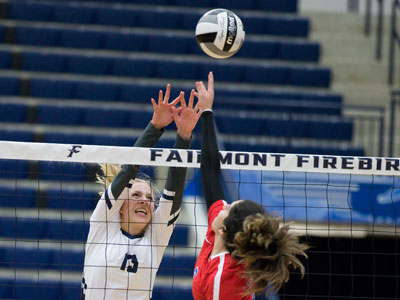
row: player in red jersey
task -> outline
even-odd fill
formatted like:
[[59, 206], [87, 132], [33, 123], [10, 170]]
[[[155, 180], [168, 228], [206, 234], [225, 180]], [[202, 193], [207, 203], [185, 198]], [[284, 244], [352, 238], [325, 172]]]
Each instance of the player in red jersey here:
[[276, 291], [289, 279], [289, 266], [300, 269], [301, 273], [304, 274], [304, 267], [296, 255], [304, 255], [308, 245], [300, 243], [297, 237], [289, 232], [289, 225], [280, 226], [279, 218], [273, 217], [266, 213], [262, 205], [249, 200], [238, 200], [229, 205], [225, 201], [220, 177], [221, 173], [218, 147], [215, 134], [212, 107], [214, 96], [214, 86], [213, 75], [210, 71], [208, 78], [208, 90], [202, 82], [196, 82], [197, 96], [199, 100], [202, 121], [201, 172], [205, 199], [208, 211], [208, 230], [199, 256], [195, 266], [192, 291], [195, 300], [249, 300], [254, 298], [254, 293], [264, 291], [269, 286]]

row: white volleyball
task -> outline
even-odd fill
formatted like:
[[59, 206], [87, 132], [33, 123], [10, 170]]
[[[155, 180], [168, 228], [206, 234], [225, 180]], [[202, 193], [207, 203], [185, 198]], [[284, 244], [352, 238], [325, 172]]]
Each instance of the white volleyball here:
[[230, 11], [225, 9], [213, 9], [213, 10], [206, 12], [199, 20], [196, 27], [196, 39], [199, 46], [206, 54], [214, 58], [222, 59], [230, 57], [239, 51], [245, 39], [245, 32], [243, 24], [241, 20], [237, 15]]

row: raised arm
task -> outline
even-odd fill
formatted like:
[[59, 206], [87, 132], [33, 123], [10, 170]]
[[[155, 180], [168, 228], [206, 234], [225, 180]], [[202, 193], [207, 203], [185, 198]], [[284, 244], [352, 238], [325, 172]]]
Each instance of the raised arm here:
[[200, 99], [198, 103], [201, 111], [202, 129], [201, 156], [201, 175], [204, 195], [207, 207], [208, 210], [213, 203], [221, 199], [225, 199], [221, 182], [221, 172], [218, 146], [214, 126], [214, 121], [212, 108], [214, 97], [214, 79], [211, 71], [208, 76], [208, 88], [207, 90], [203, 82], [196, 82], [197, 93], [194, 94]]
[[[170, 103], [168, 103], [170, 95], [170, 86], [168, 83], [164, 97], [161, 89], [159, 92], [158, 103], [152, 98], [151, 100], [154, 110], [153, 116], [151, 121], [147, 126], [144, 131], [135, 143], [133, 147], [152, 147], [157, 143], [163, 132], [163, 128], [169, 125], [174, 119], [174, 111], [176, 110], [175, 106], [181, 99], [183, 97], [183, 93], [182, 93]], [[121, 170], [112, 182], [111, 189], [113, 195], [115, 199], [118, 199], [124, 189], [128, 184], [130, 180], [135, 178], [140, 166], [132, 165], [122, 165]]]
[[[175, 146], [176, 149], [186, 149], [190, 148], [190, 144], [192, 131], [196, 125], [200, 116], [199, 107], [197, 104], [193, 109], [194, 99], [194, 90], [192, 90], [190, 96], [188, 105], [187, 106], [184, 97], [180, 97], [181, 107], [174, 111], [174, 118], [177, 129], [177, 136]], [[173, 205], [171, 210], [171, 214], [176, 213], [180, 208], [182, 200], [186, 173], [186, 168], [178, 167], [169, 167], [168, 174], [165, 190], [173, 194]]]

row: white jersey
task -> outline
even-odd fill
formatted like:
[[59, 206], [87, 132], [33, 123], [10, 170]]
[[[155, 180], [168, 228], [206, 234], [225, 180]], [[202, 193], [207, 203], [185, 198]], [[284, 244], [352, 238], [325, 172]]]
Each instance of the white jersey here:
[[125, 189], [116, 201], [112, 194], [110, 185], [98, 203], [90, 219], [90, 227], [85, 254], [84, 272], [82, 282], [83, 292], [82, 299], [89, 300], [102, 300], [106, 299], [119, 300], [133, 299], [138, 300], [147, 300], [151, 298], [157, 271], [161, 262], [164, 251], [167, 246], [177, 220], [180, 210], [171, 215], [171, 210], [175, 193], [165, 190], [160, 200], [158, 208], [154, 212], [151, 222], [146, 229], [144, 235], [130, 235], [122, 230], [120, 224], [120, 209], [128, 195], [128, 189]]

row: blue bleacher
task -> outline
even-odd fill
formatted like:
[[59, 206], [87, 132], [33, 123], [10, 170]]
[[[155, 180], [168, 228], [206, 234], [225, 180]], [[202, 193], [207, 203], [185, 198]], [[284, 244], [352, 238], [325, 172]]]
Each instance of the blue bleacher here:
[[316, 69], [313, 67], [298, 67], [296, 68], [292, 68], [289, 77], [289, 84], [297, 86], [304, 86], [323, 87], [325, 88], [330, 87], [331, 77], [331, 73], [329, 68], [322, 68]]
[[107, 57], [103, 57], [84, 55], [72, 55], [67, 57], [67, 65], [66, 72], [71, 73], [101, 75], [106, 75], [111, 73], [111, 67], [113, 59]]
[[54, 28], [44, 28], [41, 25], [29, 27], [27, 26], [17, 26], [15, 29], [16, 43], [23, 45], [46, 46], [58, 46], [60, 43], [61, 30]]
[[[148, 77], [173, 78], [180, 79], [195, 79], [199, 78], [210, 70], [214, 72], [216, 78], [223, 78], [223, 81], [257, 83], [280, 85], [291, 85], [317, 87], [329, 87], [331, 78], [331, 74], [330, 69], [312, 66], [302, 67], [284, 66], [272, 64], [266, 64], [250, 65], [241, 63], [231, 64], [224, 62], [213, 63], [192, 61], [184, 61], [177, 59], [166, 61], [160, 59], [142, 58], [120, 58], [108, 56], [88, 55], [66, 55], [50, 53], [35, 53], [29, 52], [23, 54], [23, 68], [28, 70], [54, 72], [62, 72], [95, 75], [114, 75]], [[93, 92], [98, 91], [104, 88], [102, 83], [100, 88], [96, 86]], [[97, 94], [105, 95], [103, 89]], [[107, 98], [111, 100], [115, 98]]]
[[[28, 162], [23, 160], [18, 160], [0, 159], [0, 178], [9, 179], [23, 178], [27, 178], [29, 174], [28, 173]], [[0, 139], [1, 137], [1, 131], [0, 133]]]
[[53, 162], [45, 161], [39, 161], [40, 171], [40, 178], [42, 179], [60, 181], [78, 181], [82, 182], [86, 180], [85, 164], [81, 163], [59, 162], [57, 161]]
[[11, 238], [16, 239], [17, 237], [21, 239], [34, 239], [39, 240], [42, 236], [46, 236], [46, 231], [45, 224], [44, 220], [40, 220], [38, 223], [38, 219], [27, 219], [12, 217], [0, 217], [0, 238]]
[[[31, 96], [35, 97], [52, 98], [61, 98], [65, 99], [72, 98], [78, 98], [76, 92], [78, 85], [80, 86], [79, 93], [79, 99], [96, 100], [113, 101], [134, 102], [145, 103], [149, 104], [151, 98], [158, 94], [160, 86], [152, 83], [136, 82], [130, 84], [118, 83], [108, 85], [90, 81], [67, 80], [54, 78], [44, 79], [32, 78], [30, 81]], [[342, 95], [327, 92], [318, 91], [314, 92], [289, 92], [285, 90], [277, 88], [273, 89], [250, 89], [229, 89], [222, 86], [218, 91], [219, 97], [223, 98], [238, 99], [242, 98], [257, 99], [272, 99], [281, 100], [289, 99], [296, 100], [319, 101], [329, 103], [342, 103]], [[18, 95], [19, 81], [19, 77], [0, 77], [0, 95]], [[186, 88], [174, 84], [172, 94], [179, 92], [183, 88], [187, 93]]]
[[73, 144], [84, 145], [86, 144], [88, 145], [97, 144], [93, 142], [93, 140], [94, 136], [89, 134], [66, 133], [50, 132], [46, 132], [48, 133], [44, 133], [43, 141], [47, 143], [52, 143]]
[[11, 141], [28, 142], [32, 142], [34, 138], [34, 136], [33, 132], [29, 131], [11, 130], [0, 130], [0, 140], [7, 141]]
[[0, 122], [11, 122], [16, 123], [14, 122], [22, 123], [26, 122], [27, 118], [27, 106], [23, 104], [4, 103], [0, 103]]
[[[283, 114], [272, 115], [268, 117], [260, 116], [252, 116], [251, 113], [236, 115], [221, 115], [216, 116], [216, 122], [220, 131], [225, 134], [258, 135], [282, 137], [293, 138], [291, 137], [322, 139], [345, 140], [351, 140], [352, 136], [353, 123], [350, 120], [341, 118], [340, 115], [328, 118], [324, 116], [318, 117], [311, 115], [298, 115], [288, 116], [286, 109]], [[68, 107], [45, 105], [37, 107], [37, 123], [44, 124], [72, 125], [117, 128], [141, 128], [152, 118], [152, 111], [131, 110], [103, 107]], [[69, 170], [62, 173], [72, 176], [73, 173], [78, 176], [82, 176], [81, 172], [74, 173], [77, 170]], [[62, 168], [68, 168], [70, 164], [65, 164]], [[64, 139], [67, 144], [72, 142], [65, 139]], [[51, 173], [59, 173], [58, 169]], [[78, 142], [85, 142], [83, 139]], [[291, 108], [295, 109], [296, 105]]]
[[0, 77], [0, 95], [18, 95], [19, 93], [20, 81], [18, 78], [12, 77], [2, 77], [4, 76]]
[[22, 55], [22, 66], [21, 64], [22, 69], [30, 71], [58, 72], [64, 72], [66, 69], [66, 56], [61, 54], [50, 54], [46, 52], [23, 52]]
[[147, 50], [147, 45], [148, 39], [146, 33], [133, 33], [130, 31], [121, 31], [117, 32], [105, 32], [105, 41], [104, 48], [109, 50], [130, 51], [139, 51], [139, 52]]
[[37, 269], [41, 269], [48, 268], [51, 264], [53, 257], [53, 252], [49, 249], [38, 248], [34, 249], [30, 248], [8, 247], [0, 247], [0, 267], [9, 269], [14, 268]]
[[78, 29], [66, 29], [60, 30], [60, 37], [58, 46], [70, 48], [75, 48], [96, 49], [102, 49], [104, 46], [104, 33], [100, 31], [82, 29], [80, 28]]
[[197, 51], [198, 47], [193, 36], [181, 36], [170, 34], [168, 35], [159, 33], [159, 34], [148, 35], [147, 37], [145, 50], [147, 51], [159, 53], [182, 54], [189, 54], [193, 53], [193, 46]]
[[[67, 220], [65, 219], [59, 220], [39, 218], [30, 218], [0, 217], [0, 241], [2, 238], [25, 239], [32, 239], [34, 240], [43, 239], [69, 241], [86, 241], [89, 229], [89, 221], [75, 220]], [[182, 225], [177, 225], [171, 237], [169, 245], [174, 246], [183, 246], [188, 244], [188, 226]]]
[[5, 28], [4, 26], [0, 26], [0, 43], [4, 43], [5, 39]]
[[81, 107], [70, 107], [58, 106], [42, 105], [37, 106], [37, 123], [44, 124], [48, 124], [71, 125], [78, 125], [82, 124], [83, 116], [84, 112]]
[[[119, 109], [101, 108], [86, 108], [84, 114], [83, 122], [82, 124], [87, 126], [106, 127], [128, 127], [128, 120], [131, 113], [127, 111]], [[143, 114], [139, 110], [136, 114], [137, 115]], [[142, 122], [140, 125], [146, 124]]]
[[97, 10], [97, 18], [96, 23], [100, 25], [117, 26], [131, 27], [139, 25], [139, 17], [138, 19], [139, 14], [134, 10], [125, 9], [121, 7], [99, 7]]
[[37, 21], [48, 21], [52, 19], [53, 10], [53, 6], [51, 3], [31, 2], [10, 2], [8, 6], [8, 15], [10, 19], [22, 20]]
[[134, 111], [136, 112], [129, 113], [130, 117], [128, 123], [128, 125], [131, 129], [132, 127], [137, 128], [142, 128], [143, 126], [143, 124], [147, 124], [151, 118], [153, 113], [152, 112], [140, 111]]
[[146, 10], [135, 9], [135, 13], [138, 14], [138, 26], [148, 28], [152, 28], [175, 29], [189, 29], [182, 27], [182, 21], [184, 12], [174, 11], [166, 11], [154, 9], [150, 9]]
[[93, 136], [93, 145], [116, 146], [130, 147], [133, 145], [132, 141], [133, 141], [132, 137], [121, 136], [115, 135], [97, 135]]
[[[76, 3], [49, 3], [46, 5], [39, 3], [9, 2], [10, 11], [9, 18], [19, 20], [24, 20], [47, 21], [78, 24], [92, 24], [126, 26], [135, 26], [147, 28], [194, 30], [198, 21], [204, 12], [194, 12], [188, 13], [182, 10], [170, 10], [139, 7], [131, 8], [130, 7], [110, 8], [106, 6], [89, 6]], [[245, 26], [247, 34], [262, 34], [282, 36], [301, 37], [307, 37], [309, 29], [309, 19], [293, 15], [257, 16], [246, 14], [242, 15], [238, 12]]]
[[243, 151], [243, 148], [250, 152], [273, 153], [300, 153], [309, 154], [328, 155], [351, 156], [364, 156], [365, 152], [362, 148], [358, 147], [353, 147], [349, 146], [345, 147], [341, 146], [310, 146], [296, 145], [288, 143], [268, 144], [244, 142], [229, 142], [225, 141], [224, 144], [226, 151]]
[[[223, 7], [229, 9], [245, 8], [246, 9], [254, 9], [272, 12], [278, 12], [293, 13], [297, 12], [298, 6], [297, 0], [271, 0], [267, 1], [259, 0], [249, 0], [244, 3], [240, 3], [235, 1], [223, 0], [189, 0], [191, 1], [183, 0], [153, 0], [151, 4], [158, 5], [164, 5], [198, 7], [205, 8], [203, 7], [208, 7], [212, 8], [217, 7]], [[147, 0], [101, 0], [99, 2], [125, 3], [134, 4], [148, 4]], [[86, 0], [91, 1], [93, 0]]]
[[[76, 271], [83, 272], [84, 256], [84, 249], [80, 250], [79, 249], [63, 250], [59, 249], [35, 248], [27, 248], [3, 246], [4, 247], [0, 247], [0, 267], [11, 268], [38, 269], [50, 269]], [[157, 274], [161, 276], [191, 276], [193, 272], [193, 267], [195, 264], [195, 259], [194, 255], [171, 254], [165, 253]]]
[[[79, 296], [78, 289], [74, 289], [75, 295], [66, 293], [60, 294], [63, 287], [63, 283], [55, 280], [49, 281], [51, 280], [26, 279], [8, 279], [0, 278], [0, 286], [7, 287], [9, 288], [4, 289], [4, 297], [12, 299], [22, 299], [49, 300], [58, 299], [61, 295], [65, 295], [67, 297], [61, 299], [75, 299]], [[79, 286], [78, 284], [75, 285]]]
[[119, 98], [120, 88], [121, 84], [115, 83], [107, 83], [100, 81], [92, 82], [84, 81], [76, 82], [76, 93], [75, 97], [78, 99], [84, 99], [104, 101], [117, 101]]
[[[0, 293], [4, 299], [33, 300], [52, 300], [56, 299], [71, 300], [79, 299], [81, 294], [81, 282], [79, 281], [75, 282], [70, 280], [64, 279], [61, 281], [59, 277], [52, 280], [48, 279], [38, 279], [35, 276], [34, 279], [10, 279], [0, 278]], [[152, 300], [182, 300], [191, 299], [192, 294], [191, 288], [182, 288], [178, 286], [170, 287], [163, 287], [156, 284], [154, 288]]]
[[[6, 51], [0, 50], [0, 69], [7, 69], [11, 67], [11, 53], [8, 51]], [[1, 32], [0, 35], [1, 36]], [[1, 40], [1, 37], [0, 38]]]
[[62, 190], [52, 188], [46, 191], [46, 195], [47, 203], [46, 207], [54, 209], [73, 210], [93, 210], [99, 197], [98, 193], [93, 191], [71, 190]]
[[271, 1], [258, 1], [258, 6], [257, 8], [268, 11], [281, 12], [290, 12], [294, 13], [297, 12], [298, 8], [298, 1], [296, 0], [275, 0]]
[[[201, 51], [192, 35], [181, 33], [168, 34], [156, 33], [146, 33], [135, 31], [100, 31], [82, 28], [76, 29], [65, 29], [35, 26], [29, 27], [16, 25], [16, 43], [24, 45], [36, 45], [41, 46], [96, 49], [100, 49], [130, 51], [149, 51], [157, 53], [192, 54], [201, 54]], [[280, 40], [272, 40], [255, 37], [248, 37], [242, 49], [239, 51], [238, 56], [243, 57], [271, 59], [308, 61], [318, 61], [320, 48], [316, 42], [300, 41], [296, 42]], [[301, 57], [299, 53], [306, 53]]]
[[96, 12], [93, 8], [89, 7], [84, 7], [76, 3], [67, 3], [65, 4], [53, 3], [53, 16], [52, 21], [69, 23], [86, 24], [92, 24], [95, 20], [96, 16]]
[[[150, 78], [154, 76], [154, 74], [160, 72], [155, 70], [156, 64], [156, 60], [151, 60], [139, 58], [134, 58], [130, 59], [124, 58], [115, 58], [112, 62], [111, 74], [118, 76], [139, 77], [146, 77]], [[171, 72], [176, 72], [173, 70], [167, 70]]]
[[318, 43], [314, 42], [305, 43], [303, 42], [294, 41], [292, 42], [288, 41], [283, 44], [279, 44], [279, 52], [277, 56], [282, 60], [287, 60], [316, 62], [319, 60], [320, 54], [320, 47]]
[[[334, 93], [317, 91], [313, 93], [309, 92], [290, 92], [278, 89], [269, 89], [261, 90], [229, 89], [222, 87], [218, 90], [219, 97], [226, 98], [253, 98], [276, 99], [288, 99], [311, 100], [322, 101], [332, 103], [341, 103], [342, 96]], [[134, 82], [131, 84], [119, 84], [111, 85], [111, 91], [105, 94], [113, 96], [101, 97], [107, 100], [113, 100], [117, 96], [119, 101], [133, 102], [150, 103], [150, 98], [158, 94], [160, 86], [155, 84]], [[54, 98], [76, 98], [75, 93], [78, 83], [78, 81], [55, 79], [43, 79], [31, 78], [31, 95], [35, 97]], [[18, 95], [19, 77], [0, 77], [0, 94]], [[81, 89], [80, 94], [82, 98], [88, 99], [92, 99], [93, 96], [88, 92], [86, 96]], [[10, 92], [6, 91], [1, 93], [1, 86], [9, 87]], [[179, 86], [173, 86], [174, 92], [183, 89]], [[90, 84], [90, 81], [80, 81], [83, 86]], [[88, 90], [96, 90], [96, 86], [101, 84], [95, 83], [93, 88]], [[107, 90], [108, 86], [104, 85], [101, 90]], [[10, 88], [9, 83], [15, 88]]]
[[290, 16], [283, 17], [279, 17], [273, 18], [268, 19], [266, 25], [268, 29], [268, 33], [271, 35], [284, 36], [303, 37], [307, 37], [309, 29], [309, 20], [306, 18], [294, 18]]
[[[35, 97], [52, 98], [59, 98], [64, 99], [73, 98], [75, 94], [76, 85], [76, 81], [61, 80], [54, 78], [48, 78], [44, 79], [32, 78], [30, 82], [31, 84], [31, 96]], [[1, 80], [0, 83], [1, 86]]]
[[327, 155], [350, 156], [365, 156], [365, 152], [363, 148], [362, 147], [340, 146], [335, 147], [323, 146], [315, 146], [309, 145], [305, 146], [297, 145], [295, 150], [292, 146], [292, 148], [289, 153], [302, 153], [322, 155]]
[[240, 111], [259, 111], [261, 110], [267, 112], [296, 113], [322, 115], [336, 115], [340, 116], [342, 111], [342, 105], [341, 101], [321, 101], [310, 99], [305, 100], [299, 99], [293, 99], [289, 98], [285, 99], [270, 99], [266, 98], [254, 99], [234, 97], [226, 98], [218, 97], [218, 100], [212, 105], [216, 110], [225, 109]]
[[350, 141], [352, 137], [352, 132], [353, 124], [350, 120], [334, 118], [333, 119], [325, 118], [312, 119], [298, 118], [294, 118], [288, 119], [287, 116], [282, 115], [272, 116], [267, 118], [263, 117], [251, 117], [244, 115], [226, 116], [216, 115], [215, 120], [219, 130], [221, 133], [230, 134], [238, 134], [247, 135], [245, 134], [268, 136], [300, 138], [333, 139], [331, 140], [346, 140]]
[[[18, 188], [10, 186], [0, 186], [0, 207], [22, 207], [31, 208], [36, 206], [36, 190], [33, 188], [18, 187]], [[0, 161], [0, 166], [2, 167], [4, 166]], [[5, 172], [0, 172], [0, 174], [3, 173]]]

